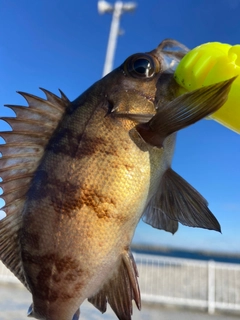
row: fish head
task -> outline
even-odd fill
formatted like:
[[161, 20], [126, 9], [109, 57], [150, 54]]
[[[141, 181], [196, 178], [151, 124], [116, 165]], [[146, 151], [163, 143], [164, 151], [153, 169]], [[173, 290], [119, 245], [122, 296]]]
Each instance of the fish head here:
[[187, 47], [174, 40], [168, 39], [160, 43], [157, 48], [149, 52], [133, 54], [126, 59], [123, 64], [107, 75], [101, 81], [101, 85], [104, 83], [105, 90], [102, 94], [108, 99], [109, 105], [109, 113], [114, 113], [115, 116], [125, 117], [135, 121], [143, 123], [149, 121], [156, 113], [159, 105], [159, 101], [162, 103], [173, 100], [176, 96], [177, 89], [179, 86], [174, 79], [174, 72], [181, 59], [188, 51]]
[[107, 91], [104, 95], [108, 101], [109, 107], [108, 111], [116, 116], [132, 120], [133, 127], [126, 127], [130, 130], [135, 126], [142, 139], [150, 145], [162, 148], [166, 137], [204, 118], [219, 109], [226, 101], [232, 84], [236, 77], [234, 77], [226, 81], [221, 82], [186, 93], [180, 95], [180, 85], [176, 82], [174, 73], [178, 65], [181, 60], [189, 50], [186, 46], [174, 40], [167, 39], [160, 43], [158, 47], [150, 52], [134, 54], [127, 58], [121, 66], [110, 73], [103, 79], [101, 83]]

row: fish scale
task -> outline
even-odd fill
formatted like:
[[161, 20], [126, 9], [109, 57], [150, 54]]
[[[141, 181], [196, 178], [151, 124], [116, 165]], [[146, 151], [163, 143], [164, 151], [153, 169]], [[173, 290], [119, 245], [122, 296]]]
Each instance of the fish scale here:
[[[131, 235], [125, 240], [121, 234], [117, 237], [119, 230], [119, 220], [125, 221], [127, 235], [127, 225], [135, 223], [129, 220], [129, 206], [133, 206], [127, 195], [130, 188], [139, 189], [142, 184], [147, 186], [145, 180], [149, 179], [149, 175], [143, 175], [144, 180], [141, 184], [136, 173], [134, 175], [136, 183], [129, 179], [129, 169], [125, 166], [140, 167], [145, 167], [142, 156], [140, 165], [138, 156], [134, 151], [135, 145], [132, 141], [132, 152], [128, 158], [124, 157], [126, 150], [118, 145], [123, 139], [129, 139], [126, 130], [121, 131], [120, 120], [116, 120], [119, 127], [115, 152], [108, 153], [109, 146], [105, 141], [114, 141], [113, 131], [106, 132], [106, 128], [109, 128], [110, 117], [104, 117], [106, 110], [99, 110], [94, 113], [87, 127], [83, 124], [82, 128], [76, 120], [79, 111], [72, 113], [66, 121], [69, 127], [64, 124], [72, 133], [72, 139], [82, 135], [81, 143], [75, 144], [76, 150], [70, 156], [68, 151], [64, 154], [63, 149], [55, 148], [51, 151], [51, 145], [49, 144], [43, 161], [38, 170], [42, 175], [33, 179], [32, 184], [37, 186], [33, 193], [30, 188], [24, 215], [23, 223], [28, 230], [36, 230], [42, 225], [49, 215], [53, 217], [53, 224], [48, 217], [48, 226], [40, 237], [41, 247], [37, 249], [38, 254], [47, 250], [51, 253], [58, 252], [60, 257], [78, 257], [78, 265], [82, 266], [81, 257], [85, 261], [81, 277], [85, 290], [80, 287], [81, 292], [74, 290], [75, 303], [74, 312], [83, 300], [81, 296], [85, 292], [85, 298], [94, 294], [91, 283], [98, 282], [110, 272], [112, 264], [110, 259], [105, 257], [119, 256], [122, 250], [119, 246], [119, 241], [127, 247]], [[35, 272], [35, 266], [25, 267], [26, 273], [32, 275], [31, 281], [36, 282], [37, 290], [35, 294], [35, 285], [30, 289], [36, 297], [39, 288], [39, 278], [42, 284], [47, 273]], [[22, 244], [24, 252], [27, 251], [28, 255], [23, 257], [26, 264], [31, 264], [31, 257], [34, 251], [34, 247], [29, 245], [29, 238], [26, 245], [23, 239]], [[62, 135], [58, 142], [62, 147], [69, 141], [66, 135]], [[98, 179], [98, 173], [100, 169], [108, 166], [108, 170]], [[59, 292], [66, 291], [67, 283], [63, 282], [62, 287], [58, 287]], [[61, 308], [67, 309], [60, 295], [59, 302]], [[54, 299], [56, 290], [49, 288], [52, 293], [48, 299]], [[106, 185], [104, 175], [113, 177]], [[34, 302], [35, 310], [39, 310], [37, 298]], [[101, 126], [96, 125], [103, 117], [106, 124], [101, 122]], [[36, 212], [36, 208], [41, 208], [42, 213]], [[62, 131], [61, 125], [55, 135]], [[140, 204], [139, 197], [133, 200]], [[59, 167], [55, 165], [61, 161], [62, 165]], [[133, 220], [141, 218], [132, 215]], [[91, 244], [91, 251], [89, 251], [89, 240]], [[37, 260], [42, 261], [43, 254]], [[45, 188], [44, 195], [40, 191]], [[37, 217], [32, 220], [33, 213]], [[88, 270], [95, 270], [91, 272], [91, 278]], [[69, 255], [69, 246], [72, 254]], [[95, 146], [99, 146], [97, 152]], [[94, 274], [98, 274], [95, 280]], [[138, 190], [134, 192], [139, 195]], [[71, 122], [71, 117], [75, 118]], [[114, 146], [110, 149], [114, 151]], [[54, 266], [57, 261], [53, 261]], [[61, 319], [59, 313], [57, 317]]]
[[174, 79], [174, 68], [187, 51], [186, 47], [173, 40], [165, 40], [151, 52], [132, 55], [118, 68], [92, 86], [74, 101], [70, 102], [62, 92], [60, 98], [43, 88], [47, 100], [21, 92], [29, 107], [8, 106], [16, 112], [16, 118], [2, 118], [12, 126], [13, 131], [0, 133], [7, 144], [0, 146], [3, 156], [0, 160], [0, 172], [6, 218], [0, 221], [0, 259], [13, 272], [32, 294], [33, 302], [28, 311], [29, 316], [44, 320], [77, 320], [80, 315], [79, 307], [86, 298], [104, 314], [109, 303], [119, 320], [132, 320], [132, 299], [141, 308], [140, 292], [137, 279], [139, 275], [130, 248], [135, 229], [141, 217], [153, 227], [175, 233], [179, 222], [186, 225], [220, 231], [220, 225], [208, 208], [206, 200], [182, 178], [170, 168], [177, 131], [199, 120], [220, 108], [227, 98], [233, 79], [203, 88], [177, 97], [178, 86]]

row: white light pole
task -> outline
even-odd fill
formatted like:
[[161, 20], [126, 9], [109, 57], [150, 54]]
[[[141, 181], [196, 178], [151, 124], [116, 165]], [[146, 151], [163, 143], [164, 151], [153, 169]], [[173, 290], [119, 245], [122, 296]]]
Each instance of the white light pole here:
[[98, 12], [101, 14], [107, 13], [111, 13], [113, 14], [110, 31], [108, 42], [106, 57], [103, 72], [103, 76], [104, 76], [109, 73], [112, 69], [114, 56], [116, 47], [117, 37], [119, 34], [119, 28], [120, 18], [123, 13], [126, 12], [134, 11], [136, 7], [136, 5], [134, 2], [130, 2], [124, 3], [122, 1], [118, 1], [113, 5], [104, 0], [99, 0], [98, 3]]

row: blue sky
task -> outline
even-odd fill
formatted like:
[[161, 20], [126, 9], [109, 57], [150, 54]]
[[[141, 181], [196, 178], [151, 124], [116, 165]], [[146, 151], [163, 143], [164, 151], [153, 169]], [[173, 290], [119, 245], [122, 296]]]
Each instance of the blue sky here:
[[[97, 1], [50, 0], [1, 0], [0, 8], [0, 114], [4, 116], [12, 114], [7, 108], [3, 108], [4, 104], [25, 104], [24, 98], [16, 94], [16, 90], [44, 96], [38, 88], [43, 87], [57, 94], [59, 87], [72, 101], [92, 84], [101, 77], [104, 63], [111, 19], [111, 14], [99, 15], [97, 11]], [[213, 121], [204, 120], [178, 133], [176, 150], [172, 167], [197, 189], [209, 202], [210, 208], [221, 223], [222, 234], [212, 231], [183, 227], [173, 236], [163, 231], [156, 230], [141, 222], [138, 227], [133, 242], [196, 249], [205, 249], [240, 253], [240, 136]], [[183, 43], [190, 48], [209, 41], [217, 41], [235, 44], [240, 42], [240, 0], [138, 0], [137, 10], [133, 13], [127, 13], [122, 16], [121, 24], [124, 34], [118, 38], [117, 49], [114, 64], [115, 68], [131, 54], [152, 50], [165, 38], [173, 38]], [[1, 121], [0, 130], [7, 130], [8, 126]]]

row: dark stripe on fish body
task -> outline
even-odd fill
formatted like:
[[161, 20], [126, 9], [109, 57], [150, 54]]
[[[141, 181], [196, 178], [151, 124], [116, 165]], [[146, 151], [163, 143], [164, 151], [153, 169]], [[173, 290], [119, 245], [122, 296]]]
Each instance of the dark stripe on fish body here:
[[37, 170], [34, 177], [33, 176], [32, 185], [28, 192], [28, 199], [33, 200], [39, 200], [43, 199], [47, 197], [49, 193], [48, 184], [48, 173], [44, 170], [40, 170]]
[[50, 140], [46, 150], [53, 152], [55, 154], [59, 154], [66, 155], [72, 158], [79, 159], [83, 158], [85, 156], [91, 156], [98, 153], [102, 153], [108, 155], [112, 155], [118, 157], [118, 148], [112, 144], [108, 140], [101, 137], [96, 137], [92, 138], [87, 136], [86, 132], [79, 134], [75, 134], [72, 129], [67, 128], [63, 128], [56, 132]]
[[73, 259], [71, 256], [67, 256], [61, 257], [58, 254], [54, 253], [49, 253], [42, 255], [36, 255], [32, 254], [25, 250], [24, 249], [22, 253], [23, 257], [23, 260], [28, 263], [38, 265], [42, 265], [46, 266], [54, 264], [58, 273], [66, 272], [70, 270], [76, 270], [79, 275], [83, 272], [82, 271], [79, 267], [79, 262], [77, 259]]
[[[83, 283], [79, 281], [83, 273], [83, 271], [80, 266], [80, 262], [70, 256], [60, 257], [56, 253], [41, 255], [34, 255], [24, 250], [22, 254], [23, 260], [27, 266], [35, 265], [36, 274], [35, 279], [28, 279], [29, 283], [33, 284], [36, 280], [38, 289], [35, 296], [41, 299], [51, 301], [55, 301], [59, 298], [62, 300], [70, 299], [76, 294], [76, 290], [81, 290]], [[64, 283], [72, 283], [73, 285], [71, 292], [66, 292], [62, 295], [59, 289], [59, 291], [51, 289], [51, 282], [52, 280], [60, 286], [64, 286]], [[87, 271], [84, 271], [86, 275]]]
[[30, 244], [33, 249], [38, 250], [40, 249], [40, 236], [36, 233], [30, 232], [25, 229], [27, 228], [22, 228], [21, 231], [21, 237], [25, 239], [24, 240], [25, 242]]
[[85, 156], [90, 156], [101, 153], [107, 155], [112, 155], [116, 157], [119, 157], [118, 152], [118, 148], [108, 140], [102, 137], [94, 137], [94, 138], [86, 136], [83, 136], [81, 143], [81, 148], [79, 148], [79, 150], [77, 154], [77, 158], [81, 158]]
[[46, 150], [50, 151], [56, 154], [61, 154], [69, 156], [73, 158], [76, 156], [77, 151], [79, 147], [79, 142], [81, 141], [82, 135], [83, 134], [80, 134], [76, 135], [73, 130], [72, 130], [68, 128], [60, 128], [53, 136], [50, 140], [47, 146]]
[[[85, 205], [93, 210], [100, 217], [108, 217], [109, 213], [107, 209], [100, 208], [102, 204], [107, 204], [111, 205], [116, 206], [116, 202], [115, 199], [103, 193], [95, 188], [89, 188], [84, 184], [80, 185], [75, 183], [71, 183], [68, 181], [63, 181], [54, 177], [49, 176], [44, 170], [38, 170], [34, 178], [33, 184], [29, 191], [28, 195], [28, 199], [36, 201], [49, 197], [52, 205], [56, 213], [67, 216], [70, 218], [72, 218], [76, 216], [81, 208]], [[127, 171], [132, 168], [127, 167]]]

